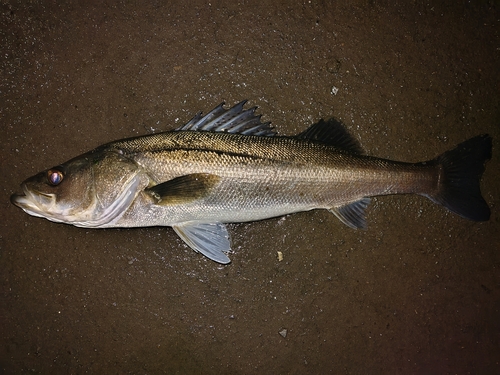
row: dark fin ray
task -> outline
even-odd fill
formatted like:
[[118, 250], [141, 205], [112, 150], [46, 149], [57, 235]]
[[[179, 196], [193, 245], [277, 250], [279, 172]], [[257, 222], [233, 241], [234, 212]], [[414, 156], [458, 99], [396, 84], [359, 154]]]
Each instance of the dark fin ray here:
[[365, 229], [366, 227], [365, 211], [371, 200], [370, 198], [363, 198], [359, 200], [340, 207], [334, 207], [328, 210], [331, 212], [341, 221], [348, 226], [354, 229]]
[[202, 116], [200, 112], [192, 118], [188, 123], [176, 129], [178, 131], [201, 131], [220, 132], [235, 133], [247, 135], [270, 136], [274, 136], [275, 132], [270, 125], [270, 122], [261, 123], [261, 115], [255, 115], [255, 107], [246, 110], [242, 109], [247, 101], [245, 100], [227, 110], [223, 108], [224, 102], [216, 107], [206, 115]]
[[341, 122], [333, 118], [332, 118], [327, 121], [321, 120], [315, 124], [311, 125], [308, 129], [296, 136], [296, 138], [314, 141], [324, 143], [335, 147], [339, 149], [350, 153], [361, 154], [362, 150], [357, 141], [357, 140], [350, 135]]
[[165, 205], [186, 203], [192, 201], [202, 198], [209, 194], [210, 189], [221, 179], [217, 175], [198, 173], [178, 177], [147, 189], [145, 192], [151, 195], [156, 201], [157, 205]]
[[227, 111], [223, 108], [224, 102], [223, 102], [217, 106], [206, 115], [202, 117], [202, 112], [198, 112], [189, 122], [175, 130], [179, 131], [184, 130], [196, 131], [203, 127], [206, 123], [211, 121]]
[[490, 217], [490, 208], [482, 196], [480, 189], [480, 180], [485, 168], [485, 162], [491, 158], [492, 148], [492, 139], [489, 135], [485, 134], [470, 139], [460, 144], [454, 149], [446, 152], [429, 163], [439, 163], [442, 167], [439, 189], [436, 195], [425, 195], [432, 200], [444, 206], [451, 211], [467, 219], [474, 221], [487, 221]]
[[226, 264], [230, 263], [230, 260], [224, 252], [228, 252], [231, 250], [230, 237], [225, 225], [221, 223], [195, 223], [189, 222], [187, 223], [183, 223], [173, 226], [173, 229], [186, 244], [195, 251], [201, 253], [210, 259], [221, 264]]

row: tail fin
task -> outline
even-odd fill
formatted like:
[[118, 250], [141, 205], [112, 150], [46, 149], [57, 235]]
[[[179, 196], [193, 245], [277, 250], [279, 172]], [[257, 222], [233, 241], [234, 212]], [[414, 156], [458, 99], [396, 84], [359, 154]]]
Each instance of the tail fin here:
[[470, 139], [460, 144], [455, 149], [445, 152], [432, 162], [436, 162], [442, 166], [441, 179], [438, 193], [430, 198], [437, 203], [441, 204], [450, 210], [467, 219], [474, 221], [487, 221], [490, 217], [490, 209], [481, 194], [480, 187], [480, 180], [485, 168], [484, 167], [485, 162], [491, 158], [492, 143], [492, 139], [489, 135], [485, 134]]

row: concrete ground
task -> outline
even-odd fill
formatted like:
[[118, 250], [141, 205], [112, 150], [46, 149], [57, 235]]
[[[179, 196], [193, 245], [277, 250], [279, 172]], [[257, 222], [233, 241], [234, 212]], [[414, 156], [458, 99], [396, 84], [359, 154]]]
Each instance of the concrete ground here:
[[[369, 1], [235, 2], [203, 1], [3, 2], [0, 8], [0, 145], [1, 159], [0, 188], [0, 374], [86, 374], [500, 374], [500, 215], [499, 101], [500, 77], [499, 9], [496, 1], [462, 1], [401, 2]], [[390, 196], [375, 198], [368, 209], [368, 230], [355, 232], [326, 211], [313, 211], [260, 222], [229, 225], [235, 251], [228, 266], [221, 266], [188, 249], [170, 228], [88, 230], [28, 216], [8, 201], [23, 179], [111, 140], [174, 129], [200, 110], [208, 111], [224, 100], [230, 106], [245, 98], [283, 135], [295, 135], [320, 118], [340, 118], [369, 155], [405, 161], [426, 161], [477, 134], [490, 133], [494, 140], [493, 158], [487, 165], [481, 189], [492, 210], [490, 222], [472, 223], [419, 196]], [[277, 251], [285, 258], [278, 262]]]

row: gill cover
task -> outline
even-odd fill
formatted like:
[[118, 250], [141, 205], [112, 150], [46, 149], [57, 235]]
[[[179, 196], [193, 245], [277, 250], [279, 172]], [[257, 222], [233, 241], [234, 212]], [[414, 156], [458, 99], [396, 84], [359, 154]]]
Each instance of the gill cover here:
[[118, 151], [110, 151], [101, 147], [95, 150], [72, 159], [67, 162], [40, 173], [26, 180], [22, 184], [23, 194], [13, 194], [11, 201], [29, 214], [38, 217], [43, 217], [51, 221], [67, 223], [82, 227], [102, 227], [109, 226], [121, 216], [136, 196], [140, 180], [137, 165]]

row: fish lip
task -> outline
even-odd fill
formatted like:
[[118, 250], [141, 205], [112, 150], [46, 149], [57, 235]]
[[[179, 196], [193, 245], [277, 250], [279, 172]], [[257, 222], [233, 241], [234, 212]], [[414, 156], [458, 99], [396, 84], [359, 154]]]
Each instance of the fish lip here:
[[15, 193], [11, 195], [10, 199], [11, 203], [19, 207], [20, 207], [20, 201], [24, 199], [22, 198], [26, 198], [26, 195], [22, 193]]
[[30, 190], [26, 184], [22, 184], [23, 193], [15, 193], [11, 195], [10, 199], [11, 203], [22, 209], [26, 211], [41, 213], [42, 211], [39, 205], [40, 203], [40, 197], [42, 197], [49, 200], [53, 198], [53, 195], [40, 192], [36, 190]]
[[17, 193], [17, 192], [11, 195], [10, 199], [11, 203], [21, 208], [23, 208], [23, 204], [25, 205], [29, 200], [30, 193], [25, 183], [21, 184], [22, 193]]
[[30, 198], [30, 197], [24, 194], [23, 194], [16, 193], [11, 195], [10, 199], [12, 203], [16, 206], [20, 208], [27, 213], [34, 216], [42, 216], [40, 208], [36, 205], [36, 202], [31, 199]]

